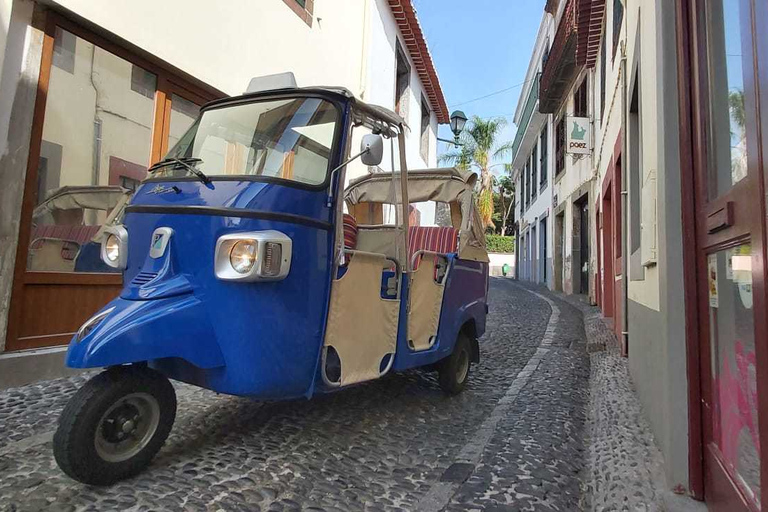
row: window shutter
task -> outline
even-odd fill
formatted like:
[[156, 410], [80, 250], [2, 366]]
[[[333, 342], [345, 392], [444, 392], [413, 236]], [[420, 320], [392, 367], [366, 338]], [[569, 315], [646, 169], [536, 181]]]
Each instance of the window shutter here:
[[643, 266], [651, 266], [657, 264], [657, 186], [656, 171], [652, 169], [647, 172], [643, 185], [642, 192], [641, 245], [641, 257]]

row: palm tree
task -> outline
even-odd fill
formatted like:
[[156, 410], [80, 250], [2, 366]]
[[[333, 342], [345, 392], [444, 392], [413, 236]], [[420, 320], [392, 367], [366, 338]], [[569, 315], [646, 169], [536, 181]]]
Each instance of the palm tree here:
[[494, 207], [493, 202], [493, 178], [490, 168], [494, 160], [504, 157], [511, 152], [512, 142], [501, 143], [499, 139], [502, 130], [506, 125], [506, 120], [502, 117], [485, 119], [474, 115], [462, 133], [461, 140], [463, 145], [460, 149], [441, 155], [438, 160], [442, 163], [450, 163], [463, 170], [477, 170], [480, 175], [478, 197], [478, 207], [484, 227], [491, 226]]
[[515, 189], [514, 183], [511, 178], [512, 168], [512, 164], [504, 164], [505, 173], [496, 180], [502, 210], [501, 215], [502, 223], [501, 234], [506, 236], [506, 228], [510, 213], [514, 205]]

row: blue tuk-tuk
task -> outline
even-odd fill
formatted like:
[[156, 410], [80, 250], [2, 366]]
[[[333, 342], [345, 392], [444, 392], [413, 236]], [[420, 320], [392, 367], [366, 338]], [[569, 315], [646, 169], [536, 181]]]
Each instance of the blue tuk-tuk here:
[[[54, 455], [63, 472], [87, 484], [106, 485], [142, 471], [165, 442], [175, 418], [176, 400], [171, 378], [218, 392], [269, 400], [310, 397], [383, 377], [389, 373], [420, 367], [438, 371], [440, 385], [449, 395], [459, 393], [466, 384], [471, 363], [479, 361], [478, 337], [484, 333], [487, 310], [488, 267], [483, 230], [472, 198], [476, 175], [449, 168], [407, 172], [403, 120], [391, 111], [360, 102], [346, 89], [330, 88], [265, 87], [255, 78], [245, 95], [210, 102], [165, 159], [152, 166], [115, 225], [107, 226], [100, 253], [105, 265], [124, 271], [124, 291], [80, 327], [70, 344], [66, 364], [73, 368], [107, 368], [75, 393], [62, 414], [54, 440]], [[433, 204], [435, 220], [428, 226], [418, 225], [418, 204]], [[349, 181], [347, 171], [358, 157], [362, 177]], [[381, 172], [385, 139], [390, 143], [389, 172]], [[350, 159], [352, 140], [361, 140], [361, 151]]]

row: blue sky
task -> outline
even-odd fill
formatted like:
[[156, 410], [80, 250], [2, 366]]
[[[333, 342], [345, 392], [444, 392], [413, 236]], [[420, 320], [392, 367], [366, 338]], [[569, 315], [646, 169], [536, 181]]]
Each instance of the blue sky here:
[[[483, 117], [504, 116], [508, 123], [503, 140], [513, 140], [515, 132], [513, 117], [520, 93], [520, 87], [477, 101], [468, 101], [515, 85], [523, 82], [543, 11], [545, 0], [413, 0], [437, 70], [450, 112], [459, 108], [469, 116], [476, 115]], [[440, 126], [439, 134], [441, 138], [453, 139], [449, 126]], [[440, 142], [438, 154], [444, 151], [445, 145]]]

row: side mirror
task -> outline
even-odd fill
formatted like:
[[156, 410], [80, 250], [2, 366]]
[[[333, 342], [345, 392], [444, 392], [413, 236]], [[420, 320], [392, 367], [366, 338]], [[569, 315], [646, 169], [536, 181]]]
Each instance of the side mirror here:
[[377, 166], [382, 162], [383, 154], [383, 139], [381, 135], [377, 134], [365, 134], [361, 143], [361, 153], [362, 151], [361, 159], [364, 164], [370, 166]]

